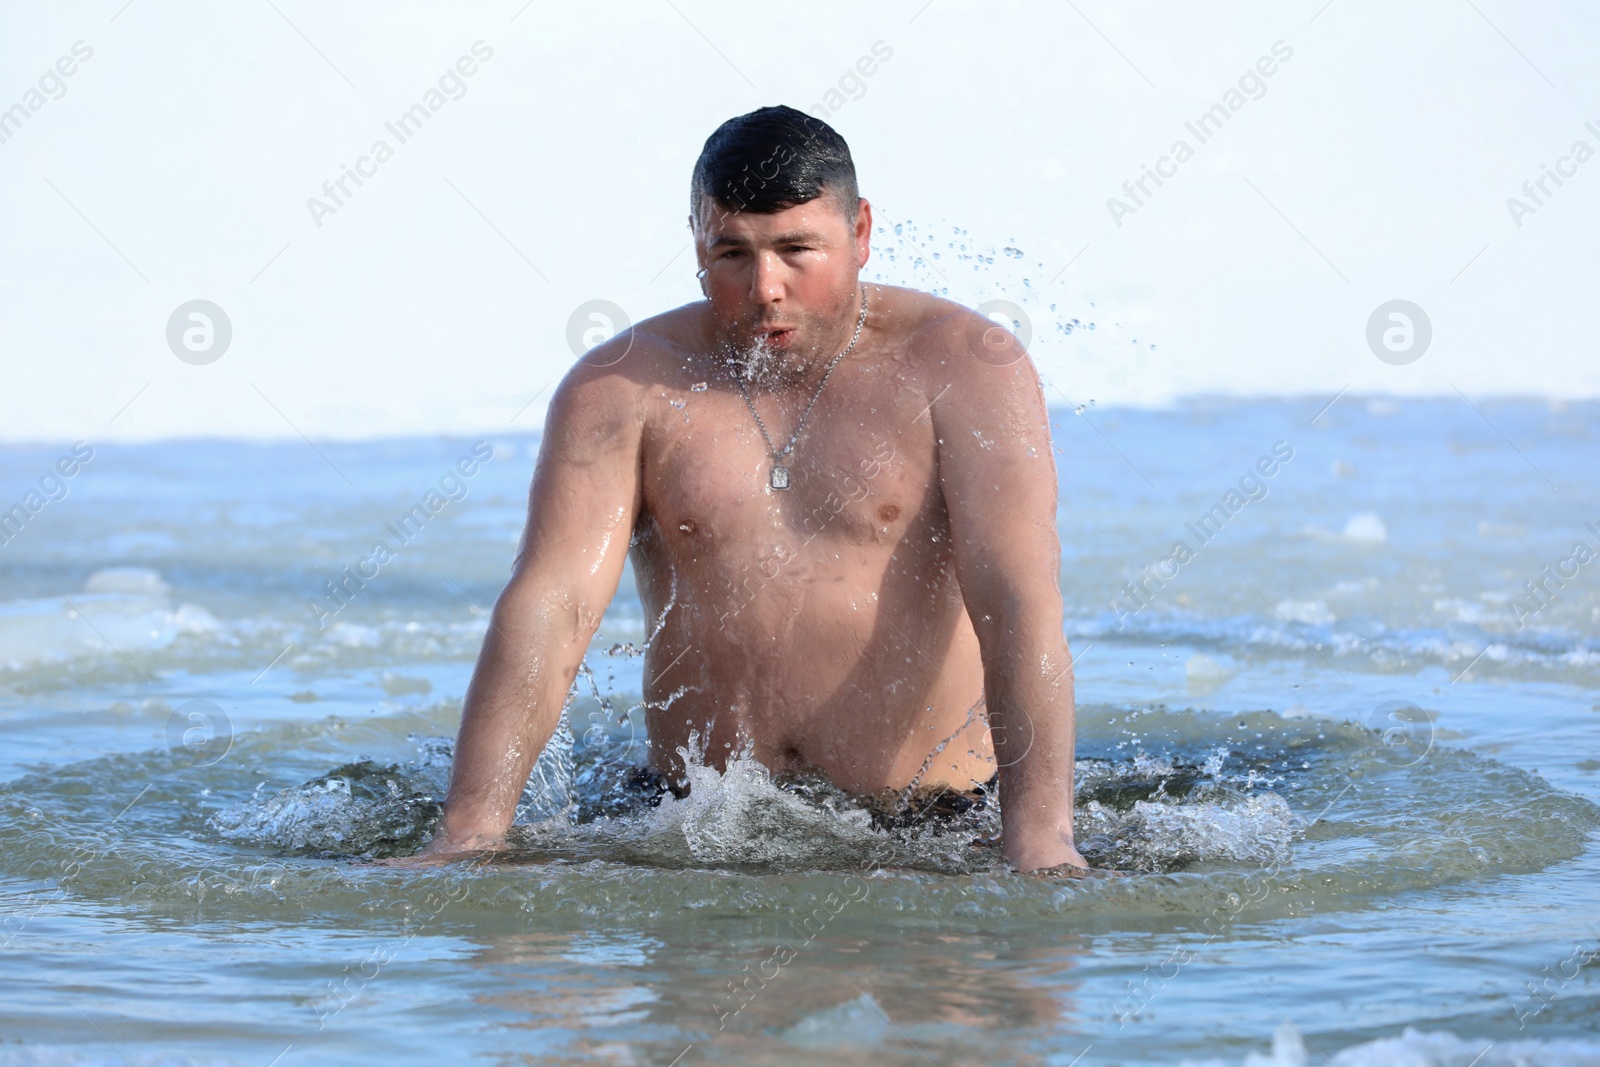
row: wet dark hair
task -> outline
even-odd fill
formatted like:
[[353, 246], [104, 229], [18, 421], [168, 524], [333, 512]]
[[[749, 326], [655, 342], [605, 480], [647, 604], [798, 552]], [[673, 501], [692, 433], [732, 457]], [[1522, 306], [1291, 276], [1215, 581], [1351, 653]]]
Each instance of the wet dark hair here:
[[827, 193], [837, 197], [846, 216], [853, 222], [858, 214], [859, 196], [855, 170], [847, 143], [829, 124], [795, 109], [783, 105], [762, 108], [726, 121], [709, 136], [695, 165], [691, 185], [691, 219], [700, 221], [703, 197], [709, 197], [727, 210], [769, 214], [813, 200]]

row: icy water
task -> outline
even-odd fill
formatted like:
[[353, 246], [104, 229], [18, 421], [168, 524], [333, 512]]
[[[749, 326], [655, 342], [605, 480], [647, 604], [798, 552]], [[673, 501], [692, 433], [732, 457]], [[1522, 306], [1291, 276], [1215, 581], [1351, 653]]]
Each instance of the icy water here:
[[[997, 858], [992, 811], [933, 832], [889, 829], [816, 783], [775, 783], [753, 762], [695, 771], [692, 795], [638, 814], [620, 805], [616, 781], [647, 743], [636, 709], [646, 625], [627, 578], [591, 652], [565, 738], [542, 759], [525, 795], [517, 850], [492, 866], [400, 872], [361, 861], [416, 848], [436, 817], [462, 692], [519, 532], [536, 437], [254, 446], [230, 441], [99, 446], [0, 550], [0, 1064], [1001, 1063], [1451, 1064], [1600, 1063], [1600, 558], [1600, 404], [1394, 400], [1282, 401], [1190, 402], [1170, 412], [1056, 409], [1067, 629], [1078, 658], [1080, 847], [1107, 875], [1073, 883], [1014, 875]], [[0, 450], [0, 487], [20, 502], [71, 443]], [[377, 573], [344, 604], [325, 595], [345, 567]], [[443, 506], [404, 532], [390, 527], [432, 491]]]

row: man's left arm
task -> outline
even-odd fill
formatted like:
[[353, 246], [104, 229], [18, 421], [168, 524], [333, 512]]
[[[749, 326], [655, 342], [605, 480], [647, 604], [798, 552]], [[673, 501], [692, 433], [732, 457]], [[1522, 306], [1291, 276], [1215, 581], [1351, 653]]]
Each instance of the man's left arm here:
[[[938, 442], [939, 476], [949, 518], [957, 576], [982, 652], [985, 701], [1000, 775], [1004, 855], [1022, 871], [1066, 865], [1087, 867], [1073, 839], [1074, 691], [1072, 661], [1063, 632], [1059, 537], [1056, 525], [1057, 485], [1046, 407], [1037, 372], [1014, 336], [971, 313], [957, 313], [942, 326], [941, 347], [947, 350], [948, 389], [930, 409]], [[985, 340], [982, 357], [970, 350], [967, 339], [977, 335]]]

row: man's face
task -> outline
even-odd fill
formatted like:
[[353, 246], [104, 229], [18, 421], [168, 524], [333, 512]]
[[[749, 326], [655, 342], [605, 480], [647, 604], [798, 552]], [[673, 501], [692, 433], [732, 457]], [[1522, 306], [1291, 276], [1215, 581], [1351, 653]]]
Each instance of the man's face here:
[[705, 272], [704, 290], [711, 304], [720, 342], [740, 355], [756, 354], [755, 363], [765, 363], [768, 356], [793, 369], [808, 364], [831, 348], [823, 358], [831, 358], [853, 329], [858, 312], [856, 280], [869, 255], [871, 208], [863, 199], [853, 226], [831, 193], [774, 213], [733, 212], [710, 199], [704, 200], [695, 235], [698, 259]]

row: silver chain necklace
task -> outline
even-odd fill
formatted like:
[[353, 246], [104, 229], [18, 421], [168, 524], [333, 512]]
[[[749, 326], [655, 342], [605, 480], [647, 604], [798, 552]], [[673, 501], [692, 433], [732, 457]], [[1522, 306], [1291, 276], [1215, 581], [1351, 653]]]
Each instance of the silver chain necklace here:
[[749, 394], [746, 386], [734, 363], [729, 361], [730, 373], [739, 389], [765, 441], [772, 463], [769, 475], [769, 487], [774, 490], [786, 490], [790, 488], [790, 469], [783, 465], [783, 461], [793, 450], [812, 408], [819, 398], [835, 366], [852, 351], [858, 341], [866, 319], [867, 305], [866, 293], [863, 285], [861, 308], [855, 330], [848, 346], [830, 361], [818, 386], [801, 415], [794, 431], [783, 450], [777, 450]]

